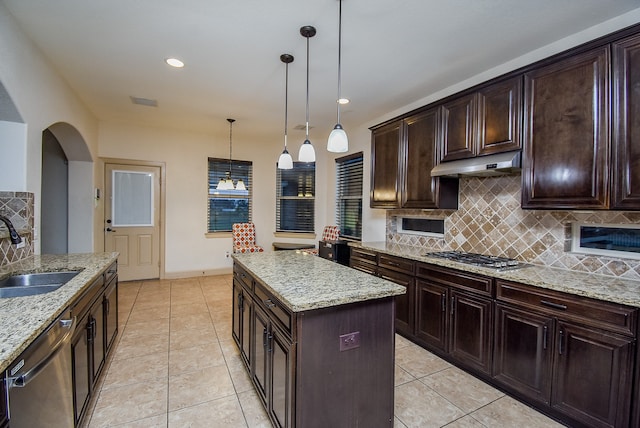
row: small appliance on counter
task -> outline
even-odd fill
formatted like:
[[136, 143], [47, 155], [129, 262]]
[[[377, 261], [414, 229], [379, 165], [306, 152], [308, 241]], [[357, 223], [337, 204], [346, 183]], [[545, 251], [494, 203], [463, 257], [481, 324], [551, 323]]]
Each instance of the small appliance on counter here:
[[350, 251], [346, 241], [338, 240], [333, 241], [325, 240], [321, 240], [319, 243], [319, 256], [326, 259], [334, 261], [340, 264], [348, 266], [349, 265]]

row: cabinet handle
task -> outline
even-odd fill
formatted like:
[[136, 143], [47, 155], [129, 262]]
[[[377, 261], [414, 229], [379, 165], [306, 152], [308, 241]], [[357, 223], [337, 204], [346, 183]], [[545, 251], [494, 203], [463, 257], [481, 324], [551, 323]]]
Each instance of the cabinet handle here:
[[267, 330], [265, 327], [263, 330], [263, 347], [266, 348], [267, 348]]
[[560, 329], [559, 334], [559, 354], [562, 355], [563, 351], [564, 333], [563, 329]]
[[567, 308], [567, 306], [565, 305], [552, 302], [544, 300], [542, 300], [539, 302], [543, 305], [554, 308], [555, 309], [566, 310]]
[[272, 343], [273, 345], [273, 335], [271, 334], [269, 334], [267, 340], [269, 345], [267, 351], [268, 353], [272, 352], [273, 348]]
[[451, 298], [451, 302], [450, 315], [453, 316], [455, 311], [455, 298], [453, 295]]
[[93, 343], [93, 334], [92, 330], [93, 330], [92, 326], [92, 322], [88, 322], [85, 328], [86, 328], [86, 339], [88, 344]]
[[398, 267], [399, 265], [399, 264], [395, 262], [387, 261], [386, 263], [391, 266], [393, 266]]
[[543, 328], [543, 349], [546, 350], [547, 348], [547, 343], [548, 327], [545, 325]]
[[445, 312], [446, 310], [446, 297], [444, 293], [441, 296], [441, 300], [442, 312]]
[[238, 293], [238, 308], [241, 312], [243, 309], [243, 297], [242, 293]]
[[106, 296], [104, 297], [105, 311], [107, 315], [108, 315], [110, 311], [110, 303], [109, 299], [106, 298]]
[[272, 300], [270, 299], [268, 299], [264, 301], [264, 304], [269, 308], [277, 307], [276, 306], [276, 304], [272, 302]]
[[92, 322], [92, 326], [93, 338], [95, 341], [95, 338], [97, 334], [97, 322], [95, 318], [93, 318]]

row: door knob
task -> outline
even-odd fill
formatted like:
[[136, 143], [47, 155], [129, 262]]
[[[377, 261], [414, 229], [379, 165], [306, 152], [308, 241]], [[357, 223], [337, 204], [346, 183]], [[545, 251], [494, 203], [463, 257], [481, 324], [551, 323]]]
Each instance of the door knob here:
[[108, 232], [115, 232], [115, 230], [111, 229], [113, 228], [107, 227], [106, 230]]

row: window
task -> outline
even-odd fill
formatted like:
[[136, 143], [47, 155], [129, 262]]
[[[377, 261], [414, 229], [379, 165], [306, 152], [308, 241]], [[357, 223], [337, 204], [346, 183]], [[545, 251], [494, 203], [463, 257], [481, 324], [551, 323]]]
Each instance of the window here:
[[233, 223], [246, 222], [251, 221], [252, 162], [232, 160], [231, 165], [231, 178], [235, 185], [241, 178], [247, 190], [218, 190], [217, 186], [221, 178], [225, 178], [226, 174], [229, 170], [229, 159], [208, 158], [208, 216], [207, 220], [208, 232], [231, 232]]
[[293, 169], [285, 170], [277, 169], [276, 181], [276, 232], [314, 232], [315, 214], [315, 163], [294, 162]]
[[336, 220], [341, 232], [342, 237], [360, 240], [362, 236], [362, 200], [363, 178], [363, 152], [354, 154], [336, 159]]
[[580, 253], [625, 258], [640, 259], [640, 227], [636, 224], [591, 224], [576, 222], [572, 224], [572, 251]]

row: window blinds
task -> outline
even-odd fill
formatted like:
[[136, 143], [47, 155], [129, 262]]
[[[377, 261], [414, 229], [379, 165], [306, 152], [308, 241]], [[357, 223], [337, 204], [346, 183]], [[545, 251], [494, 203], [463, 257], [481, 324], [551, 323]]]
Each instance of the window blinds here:
[[362, 200], [363, 178], [363, 152], [354, 154], [336, 159], [336, 220], [341, 232], [341, 236], [347, 238], [360, 240], [362, 236]]
[[216, 188], [221, 178], [225, 178], [229, 168], [229, 159], [213, 158], [208, 158], [208, 183], [207, 218], [208, 232], [217, 232], [230, 231], [233, 223], [252, 221], [252, 205], [251, 201], [252, 183], [252, 162], [247, 161], [231, 160], [231, 178], [236, 186], [239, 179], [243, 180], [247, 190], [217, 190]]
[[276, 198], [276, 231], [281, 232], [313, 232], [315, 225], [315, 163], [294, 162], [294, 168], [287, 170], [277, 169]]

